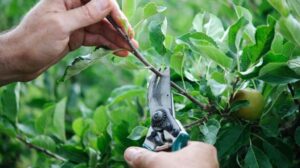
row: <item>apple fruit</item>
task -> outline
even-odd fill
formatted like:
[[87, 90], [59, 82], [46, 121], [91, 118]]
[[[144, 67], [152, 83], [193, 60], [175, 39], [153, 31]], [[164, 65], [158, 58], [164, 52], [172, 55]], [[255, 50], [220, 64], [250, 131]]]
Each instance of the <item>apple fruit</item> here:
[[265, 105], [264, 98], [260, 92], [256, 90], [248, 88], [237, 91], [238, 92], [234, 95], [233, 102], [244, 100], [246, 100], [250, 103], [249, 104], [241, 108], [237, 111], [233, 113], [240, 118], [247, 120], [254, 121], [260, 118], [261, 115], [263, 111], [264, 105]]

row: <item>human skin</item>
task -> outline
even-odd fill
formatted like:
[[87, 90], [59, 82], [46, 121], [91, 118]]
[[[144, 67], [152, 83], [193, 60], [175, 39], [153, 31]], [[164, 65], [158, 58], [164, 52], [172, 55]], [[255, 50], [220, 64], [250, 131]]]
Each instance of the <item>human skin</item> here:
[[133, 168], [191, 168], [218, 168], [219, 166], [217, 158], [217, 153], [215, 148], [211, 145], [199, 142], [190, 142], [188, 146], [176, 152], [158, 152], [158, 153], [147, 150], [143, 148], [136, 147], [132, 147], [128, 148], [125, 152], [124, 157], [128, 164]]
[[133, 38], [133, 31], [125, 16], [121, 11], [115, 0], [42, 0], [31, 9], [18, 26], [7, 33], [0, 35], [0, 86], [13, 82], [20, 81], [29, 81], [34, 79], [51, 66], [55, 64], [71, 51], [83, 46], [104, 46], [113, 50], [120, 49], [126, 49], [117, 52], [116, 55], [121, 56], [127, 56], [130, 49], [125, 40], [122, 39], [110, 23], [106, 20], [106, 16], [111, 15], [120, 27], [128, 33], [133, 43], [137, 46], [137, 42]]

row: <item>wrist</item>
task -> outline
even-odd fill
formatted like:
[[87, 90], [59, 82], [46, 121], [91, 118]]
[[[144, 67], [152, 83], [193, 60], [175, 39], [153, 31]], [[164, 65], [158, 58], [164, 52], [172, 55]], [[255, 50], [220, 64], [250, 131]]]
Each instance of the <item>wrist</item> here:
[[22, 76], [22, 71], [21, 73], [18, 69], [19, 66], [18, 63], [20, 59], [19, 58], [25, 53], [22, 51], [21, 38], [18, 37], [18, 33], [15, 29], [0, 35], [0, 86], [13, 82], [20, 80]]

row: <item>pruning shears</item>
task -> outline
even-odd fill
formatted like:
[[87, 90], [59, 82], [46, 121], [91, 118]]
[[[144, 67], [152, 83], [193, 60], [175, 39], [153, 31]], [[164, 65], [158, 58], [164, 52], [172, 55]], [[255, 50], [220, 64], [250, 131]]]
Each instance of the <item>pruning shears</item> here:
[[170, 68], [166, 68], [165, 70], [160, 70], [162, 75], [160, 77], [156, 74], [152, 77], [149, 83], [148, 92], [148, 103], [150, 111], [151, 121], [151, 125], [149, 129], [145, 140], [143, 146], [148, 149], [152, 151], [168, 151], [166, 150], [176, 151], [186, 146], [189, 139], [189, 136], [185, 130], [180, 122], [176, 119], [174, 107], [173, 98], [171, 91], [170, 74]]

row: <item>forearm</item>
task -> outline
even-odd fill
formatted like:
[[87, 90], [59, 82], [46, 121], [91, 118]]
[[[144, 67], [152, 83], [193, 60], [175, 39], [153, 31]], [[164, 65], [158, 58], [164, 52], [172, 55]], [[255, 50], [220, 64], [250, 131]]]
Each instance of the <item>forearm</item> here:
[[0, 86], [2, 86], [9, 83], [17, 81], [21, 78], [21, 74], [17, 70], [17, 63], [19, 59], [22, 54], [22, 52], [19, 45], [20, 42], [17, 37], [17, 36], [13, 29], [12, 31], [2, 34], [0, 34]]

